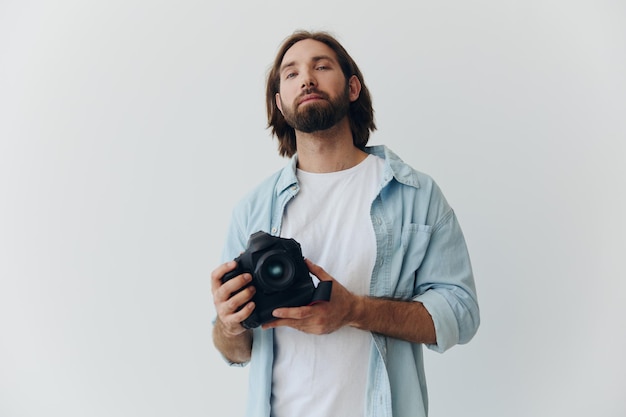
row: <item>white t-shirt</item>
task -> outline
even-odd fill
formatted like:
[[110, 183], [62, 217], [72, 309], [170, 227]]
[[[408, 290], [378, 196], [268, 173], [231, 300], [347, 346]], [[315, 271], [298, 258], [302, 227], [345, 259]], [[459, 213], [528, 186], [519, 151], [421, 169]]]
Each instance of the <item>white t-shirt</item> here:
[[[289, 203], [284, 214], [281, 236], [295, 239], [301, 244], [303, 255], [322, 267], [332, 276], [350, 291], [362, 295], [369, 294], [370, 281], [376, 253], [376, 242], [370, 215], [371, 204], [380, 187], [384, 163], [382, 159], [370, 154], [363, 162], [349, 169], [330, 173], [311, 173], [298, 170], [300, 191], [294, 200]], [[326, 417], [330, 416], [363, 417], [368, 364], [371, 346], [371, 333], [350, 327], [344, 327], [328, 335], [311, 335], [286, 327], [275, 328], [275, 340], [272, 391], [272, 417]]]

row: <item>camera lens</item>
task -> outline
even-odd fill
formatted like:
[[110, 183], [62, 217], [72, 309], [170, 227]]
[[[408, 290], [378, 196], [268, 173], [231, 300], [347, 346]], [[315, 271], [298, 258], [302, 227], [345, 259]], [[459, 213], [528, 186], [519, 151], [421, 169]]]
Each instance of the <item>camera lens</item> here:
[[271, 263], [266, 263], [264, 266], [263, 275], [269, 278], [274, 279], [279, 279], [283, 276], [284, 270], [284, 266], [281, 261], [275, 261]]
[[274, 250], [266, 253], [259, 259], [256, 267], [255, 274], [260, 284], [267, 291], [277, 291], [286, 289], [291, 285], [294, 277], [295, 267], [292, 260], [286, 252], [281, 250]]

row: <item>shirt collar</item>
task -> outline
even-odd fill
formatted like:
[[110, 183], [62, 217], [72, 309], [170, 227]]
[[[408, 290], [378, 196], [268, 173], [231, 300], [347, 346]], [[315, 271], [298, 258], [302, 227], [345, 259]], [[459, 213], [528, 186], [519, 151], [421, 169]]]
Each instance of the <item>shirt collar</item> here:
[[420, 186], [417, 173], [397, 155], [387, 147], [383, 145], [365, 147], [365, 152], [375, 155], [384, 159], [385, 161], [385, 168], [383, 176], [383, 185], [387, 184], [393, 177], [400, 183], [417, 188], [421, 187]]
[[[418, 180], [417, 173], [396, 154], [384, 145], [367, 146], [363, 151], [381, 158], [385, 161], [385, 167], [383, 177], [383, 185], [388, 183], [393, 178], [403, 184], [417, 188], [421, 187]], [[281, 170], [276, 189], [277, 194], [281, 194], [285, 190], [298, 184], [296, 173], [297, 169], [297, 152], [291, 158], [289, 163]]]

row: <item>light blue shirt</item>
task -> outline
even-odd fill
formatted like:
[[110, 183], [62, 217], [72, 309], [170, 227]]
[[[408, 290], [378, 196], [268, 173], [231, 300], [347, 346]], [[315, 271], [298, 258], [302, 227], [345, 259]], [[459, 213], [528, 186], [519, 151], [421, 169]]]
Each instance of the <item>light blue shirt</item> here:
[[[442, 353], [456, 344], [467, 343], [477, 331], [480, 320], [474, 280], [469, 256], [464, 237], [455, 215], [436, 183], [428, 176], [413, 169], [385, 146], [372, 146], [364, 150], [386, 160], [379, 193], [371, 206], [371, 218], [377, 241], [377, 253], [370, 286], [370, 296], [414, 300], [423, 303], [434, 321], [437, 343], [426, 347]], [[366, 398], [366, 417], [427, 417], [428, 401], [421, 345], [373, 333]], [[260, 230], [279, 236], [285, 207], [297, 194], [299, 189], [296, 173], [297, 155], [287, 166], [264, 181], [244, 198], [234, 209], [223, 254], [223, 261], [231, 260], [244, 251], [250, 234]], [[269, 417], [272, 379], [273, 347], [273, 330], [262, 330], [258, 327], [253, 332], [253, 345], [250, 366], [247, 417]]]

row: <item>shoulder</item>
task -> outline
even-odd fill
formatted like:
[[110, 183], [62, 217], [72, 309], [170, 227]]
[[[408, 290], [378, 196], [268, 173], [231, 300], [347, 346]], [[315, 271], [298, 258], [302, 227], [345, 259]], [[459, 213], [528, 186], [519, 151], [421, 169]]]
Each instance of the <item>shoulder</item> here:
[[237, 203], [236, 207], [250, 205], [268, 199], [268, 197], [279, 194], [283, 189], [288, 187], [295, 182], [295, 174], [292, 179], [290, 166], [287, 166], [258, 181], [253, 185], [251, 189], [247, 191]]
[[285, 195], [289, 194], [284, 192], [293, 188], [297, 181], [292, 162], [281, 169], [264, 178], [258, 182], [238, 200], [233, 209], [234, 218], [245, 219], [255, 216], [266, 216], [272, 213], [277, 201]]
[[397, 154], [385, 145], [379, 145], [366, 148], [367, 152], [381, 158], [384, 162], [384, 175], [383, 180], [386, 184], [392, 180], [400, 185], [415, 189], [419, 193], [430, 193], [434, 191], [440, 194], [440, 190], [432, 176], [415, 168], [407, 163]]
[[419, 219], [426, 224], [435, 224], [450, 214], [451, 208], [440, 187], [432, 176], [413, 167], [404, 161], [396, 154], [385, 146], [369, 148], [373, 154], [385, 160], [381, 197], [396, 208], [412, 212], [412, 221]]

